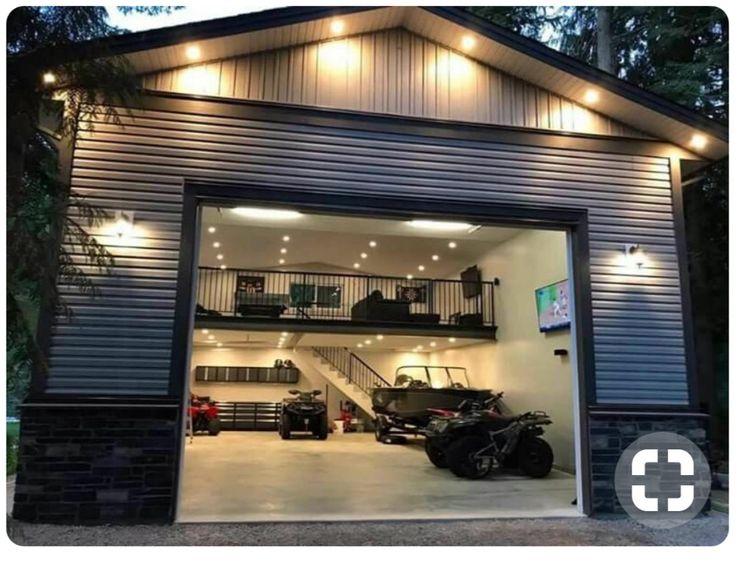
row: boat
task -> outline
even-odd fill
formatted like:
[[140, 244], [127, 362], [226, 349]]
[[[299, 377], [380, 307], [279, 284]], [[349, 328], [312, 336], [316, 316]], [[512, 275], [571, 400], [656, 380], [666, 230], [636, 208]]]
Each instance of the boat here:
[[399, 367], [395, 374], [394, 385], [390, 387], [377, 387], [372, 390], [372, 408], [376, 415], [376, 439], [380, 441], [390, 434], [398, 433], [421, 434], [429, 422], [433, 410], [456, 410], [463, 401], [481, 402], [493, 396], [492, 390], [471, 388], [468, 382], [467, 371], [464, 367], [447, 366], [409, 365]]

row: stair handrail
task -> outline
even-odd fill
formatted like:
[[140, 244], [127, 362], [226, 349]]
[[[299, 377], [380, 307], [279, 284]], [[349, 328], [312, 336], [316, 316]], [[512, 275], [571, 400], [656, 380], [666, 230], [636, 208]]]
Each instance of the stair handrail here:
[[349, 368], [350, 364], [349, 360], [355, 360], [365, 368], [370, 374], [375, 382], [377, 381], [379, 387], [391, 387], [391, 384], [384, 379], [380, 374], [371, 367], [362, 359], [351, 351], [346, 347], [312, 347], [316, 353], [330, 364], [337, 370], [343, 373], [348, 379], [348, 381], [355, 384], [365, 392], [370, 394], [370, 389], [365, 389], [352, 374], [348, 374], [322, 351], [326, 349], [334, 350], [347, 355]]

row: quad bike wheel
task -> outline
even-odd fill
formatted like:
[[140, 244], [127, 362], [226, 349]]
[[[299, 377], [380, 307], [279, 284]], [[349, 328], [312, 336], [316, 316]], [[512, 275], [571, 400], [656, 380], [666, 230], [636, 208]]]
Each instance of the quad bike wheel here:
[[320, 440], [326, 440], [328, 436], [329, 430], [329, 426], [327, 417], [323, 417], [320, 421], [319, 426], [319, 432], [314, 435]]
[[518, 454], [519, 468], [527, 475], [533, 478], [542, 478], [547, 476], [551, 470], [553, 462], [553, 452], [549, 444], [545, 441], [537, 437], [528, 437], [521, 441], [518, 447]]
[[210, 436], [216, 436], [220, 433], [221, 429], [221, 421], [218, 419], [210, 419], [207, 424], [207, 431]]
[[446, 457], [448, 466], [454, 475], [465, 478], [474, 480], [484, 478], [491, 470], [493, 465], [492, 459], [488, 457], [476, 459], [474, 454], [488, 445], [488, 441], [483, 438], [478, 436], [471, 435], [462, 437], [450, 444], [446, 451]]
[[279, 430], [279, 434], [283, 440], [289, 440], [291, 433], [291, 424], [290, 419], [287, 415], [281, 418], [281, 422]]
[[443, 469], [448, 467], [447, 459], [443, 450], [433, 445], [429, 439], [425, 439], [425, 452], [428, 458], [432, 464], [438, 468], [442, 468]]
[[388, 434], [388, 426], [384, 419], [380, 416], [378, 416], [375, 421], [375, 428], [374, 432], [376, 441], [383, 442], [384, 437]]

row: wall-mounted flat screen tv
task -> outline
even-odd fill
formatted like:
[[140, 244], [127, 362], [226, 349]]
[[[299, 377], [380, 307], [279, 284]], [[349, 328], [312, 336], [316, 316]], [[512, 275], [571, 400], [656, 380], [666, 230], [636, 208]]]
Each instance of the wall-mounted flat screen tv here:
[[461, 272], [460, 276], [462, 283], [463, 298], [467, 299], [474, 298], [482, 294], [481, 273], [477, 265], [474, 265]]
[[568, 280], [564, 280], [541, 287], [535, 290], [535, 296], [539, 330], [544, 332], [570, 327], [570, 297], [569, 284]]

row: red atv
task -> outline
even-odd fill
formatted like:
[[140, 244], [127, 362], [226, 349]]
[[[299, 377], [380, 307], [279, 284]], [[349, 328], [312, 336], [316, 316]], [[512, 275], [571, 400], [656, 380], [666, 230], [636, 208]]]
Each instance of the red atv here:
[[215, 402], [209, 400], [209, 398], [201, 398], [191, 393], [190, 404], [188, 414], [191, 419], [191, 426], [193, 433], [206, 432], [211, 436], [215, 436], [219, 434], [221, 429], [221, 422], [219, 418], [219, 409]]

